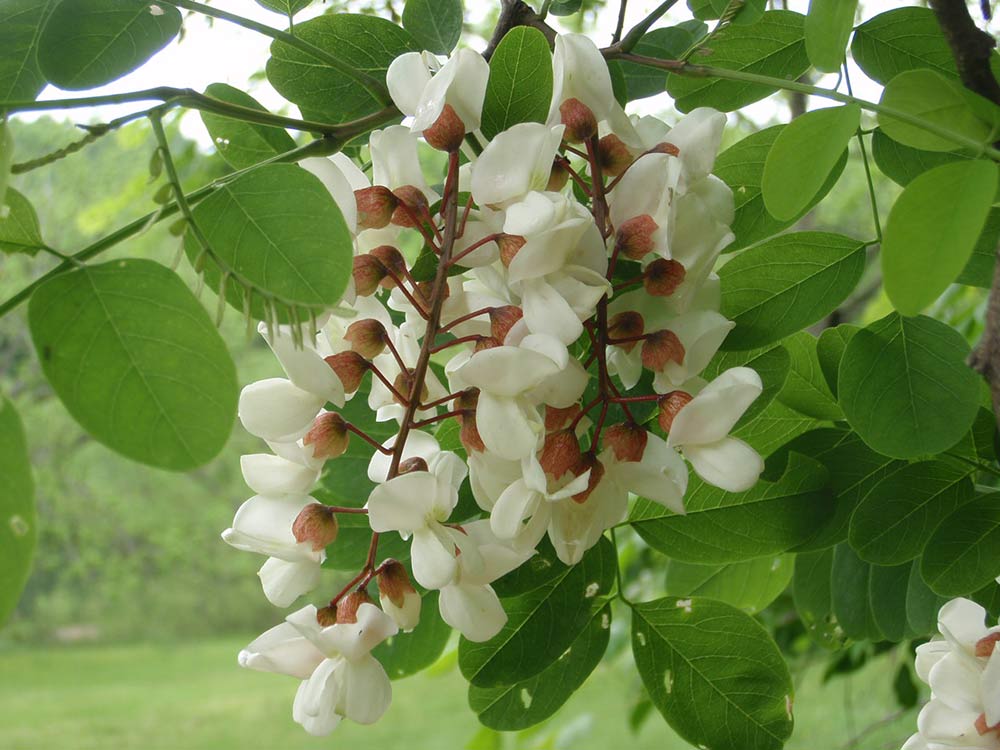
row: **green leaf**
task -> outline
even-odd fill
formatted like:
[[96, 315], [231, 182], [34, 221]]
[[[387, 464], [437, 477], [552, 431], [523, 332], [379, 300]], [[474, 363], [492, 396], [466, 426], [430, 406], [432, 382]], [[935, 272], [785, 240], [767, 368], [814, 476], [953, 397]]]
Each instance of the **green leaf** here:
[[921, 560], [921, 574], [929, 586], [937, 593], [948, 597], [967, 596], [992, 582], [1000, 569], [1000, 492], [980, 495], [944, 519], [930, 537]]
[[177, 8], [147, 0], [63, 0], [55, 6], [44, 25], [38, 44], [37, 59], [42, 73], [49, 82], [62, 89], [77, 90], [93, 88], [113, 81], [141, 66], [170, 42], [179, 32], [182, 19]]
[[512, 685], [487, 688], [469, 685], [469, 704], [482, 724], [498, 731], [517, 731], [537, 724], [553, 715], [584, 682], [599, 663], [607, 648], [610, 635], [611, 605], [607, 604], [592, 615], [590, 621], [557, 660], [535, 676]]
[[837, 648], [842, 645], [843, 634], [833, 614], [831, 575], [834, 555], [833, 547], [822, 550], [796, 555], [793, 585], [793, 596], [796, 610], [809, 636], [822, 646], [829, 648]]
[[683, 597], [698, 596], [719, 600], [752, 614], [762, 611], [781, 594], [792, 579], [794, 564], [791, 554], [765, 557], [723, 565], [702, 565], [669, 559], [666, 566], [665, 593], [670, 596]]
[[838, 73], [845, 60], [845, 53], [854, 23], [858, 0], [810, 0], [809, 8], [805, 23], [805, 34], [806, 50], [812, 64], [820, 71], [828, 73]]
[[836, 309], [857, 285], [865, 266], [864, 244], [842, 235], [817, 232], [800, 232], [779, 236], [743, 253], [723, 266], [720, 272], [722, 291], [722, 314], [737, 323], [722, 346], [726, 349], [749, 349], [776, 341], [818, 321]]
[[[632, 51], [635, 54], [662, 60], [676, 60], [707, 32], [707, 25], [696, 21], [669, 27], [651, 30], [642, 36]], [[621, 62], [620, 67], [626, 83], [627, 97], [629, 101], [661, 94], [666, 90], [667, 74], [665, 70], [629, 62]]]
[[974, 497], [974, 486], [965, 469], [958, 469], [939, 461], [925, 461], [908, 465], [885, 477], [868, 492], [856, 509], [850, 522], [849, 539], [850, 545], [863, 560], [881, 565], [893, 565], [907, 562], [920, 555], [938, 524]]
[[[688, 5], [696, 19], [703, 20], [714, 20], [719, 19], [730, 5], [736, 5], [732, 0], [688, 0]], [[767, 0], [743, 0], [742, 7], [730, 16], [732, 23], [745, 25], [755, 23], [764, 15]]]
[[[861, 110], [856, 104], [810, 111], [796, 118], [780, 132], [768, 155], [762, 177], [762, 193], [767, 211], [778, 220], [792, 220], [808, 208], [811, 198], [820, 190], [842, 158], [848, 143], [859, 127]], [[809, 163], [809, 169], [802, 169], [803, 163]]]
[[979, 376], [964, 364], [969, 354], [969, 346], [961, 335], [949, 326], [927, 317], [905, 318], [893, 313], [857, 332], [846, 346], [839, 368], [839, 402], [849, 423], [869, 446], [883, 455], [904, 459], [939, 453], [951, 447], [971, 428], [977, 412], [980, 388]]
[[912, 567], [909, 563], [890, 567], [869, 564], [858, 557], [848, 545], [842, 544], [835, 547], [831, 575], [833, 583], [832, 594], [833, 611], [838, 623], [848, 637], [857, 640], [881, 641], [885, 640], [897, 642], [905, 639], [907, 630], [906, 607], [907, 586]]
[[[758, 22], [751, 26], [729, 25], [713, 37], [705, 55], [694, 54], [700, 64], [793, 80], [797, 78], [809, 68], [804, 41], [804, 17], [798, 13], [777, 10], [765, 12]], [[668, 78], [667, 88], [678, 110], [686, 112], [700, 106], [714, 107], [723, 111], [733, 111], [768, 96], [778, 90], [771, 86], [711, 78], [683, 77], [672, 73]]]
[[569, 567], [559, 560], [551, 542], [545, 537], [539, 544], [535, 555], [517, 568], [498, 579], [491, 584], [499, 597], [503, 599], [519, 596], [535, 590], [549, 583], [554, 579], [564, 577], [568, 572]]
[[928, 151], [907, 146], [894, 140], [884, 133], [881, 128], [876, 128], [872, 134], [872, 154], [878, 168], [888, 177], [900, 185], [905, 186], [918, 176], [935, 167], [950, 163], [969, 160], [973, 157], [957, 152]]
[[777, 125], [753, 133], [722, 152], [716, 160], [714, 173], [733, 189], [736, 212], [731, 227], [736, 239], [725, 251], [731, 252], [768, 238], [791, 226], [821, 200], [832, 189], [847, 163], [847, 155], [845, 151], [825, 182], [798, 216], [786, 221], [781, 221], [768, 214], [761, 191], [763, 172], [767, 157], [774, 142], [787, 126]]
[[991, 288], [996, 262], [996, 252], [997, 246], [1000, 241], [1000, 209], [991, 207], [984, 227], [978, 238], [968, 261], [956, 280], [957, 283], [984, 288]]
[[[991, 140], [995, 129], [994, 125], [985, 121], [972, 93], [964, 89], [961, 84], [928, 69], [918, 69], [898, 74], [887, 84], [880, 101], [882, 106], [917, 118], [953, 133], [957, 136], [985, 145]], [[881, 111], [877, 117], [880, 127], [887, 136], [911, 148], [932, 151], [952, 151], [964, 145]]]
[[[321, 308], [333, 306], [341, 297], [351, 276], [353, 241], [338, 207], [320, 180], [296, 165], [273, 164], [259, 168], [224, 184], [194, 207], [193, 213], [213, 252], [247, 283], [254, 285], [251, 310], [255, 318], [266, 319], [265, 294], [276, 300], [280, 318], [288, 320], [288, 308], [299, 306], [318, 312]], [[231, 277], [226, 284], [226, 301], [241, 312], [244, 308], [244, 288]], [[212, 289], [219, 289], [221, 274], [217, 265], [208, 258], [203, 269], [206, 282]], [[201, 248], [189, 229], [185, 236], [185, 251], [194, 262], [200, 254]]]
[[312, 0], [254, 0], [260, 6], [281, 14], [287, 17], [293, 15], [308, 6]]
[[438, 610], [438, 591], [432, 591], [423, 595], [421, 603], [420, 620], [416, 628], [410, 633], [401, 632], [383, 642], [373, 649], [372, 654], [383, 667], [391, 680], [396, 680], [418, 673], [437, 661], [445, 649], [452, 631], [450, 627], [442, 620]]
[[760, 375], [763, 385], [763, 391], [751, 405], [737, 423], [737, 427], [748, 424], [764, 412], [785, 385], [790, 366], [790, 358], [788, 353], [782, 346], [774, 346], [768, 349], [733, 352], [718, 351], [701, 373], [703, 379], [710, 381], [726, 370], [735, 367], [743, 366], [752, 368]]
[[28, 314], [31, 335], [45, 375], [69, 412], [92, 436], [123, 455], [146, 464], [174, 470], [189, 470], [214, 458], [226, 442], [236, 415], [237, 385], [234, 365], [223, 341], [205, 310], [179, 277], [169, 269], [149, 260], [130, 259], [74, 268], [43, 283], [31, 297]]
[[543, 585], [527, 593], [502, 601], [509, 619], [497, 636], [483, 643], [474, 643], [462, 637], [459, 648], [459, 665], [462, 673], [471, 684], [481, 687], [494, 687], [514, 684], [535, 676], [555, 662], [589, 624], [595, 613], [603, 608], [614, 585], [617, 562], [613, 546], [605, 537], [587, 552], [579, 564], [569, 567]]
[[549, 7], [549, 11], [554, 15], [559, 16], [566, 16], [571, 15], [579, 11], [582, 6], [582, 0], [553, 0]]
[[420, 47], [433, 53], [443, 55], [449, 55], [457, 44], [462, 33], [463, 15], [462, 0], [406, 0], [402, 15], [402, 26], [409, 32]]
[[44, 245], [36, 212], [31, 204], [25, 196], [13, 188], [8, 188], [4, 199], [0, 199], [0, 253], [24, 253], [33, 256]]
[[34, 485], [31, 473], [31, 462], [21, 421], [11, 402], [0, 396], [0, 476], [4, 477], [0, 485], [0, 627], [4, 624], [13, 611], [28, 577], [37, 539], [36, 514], [34, 500]]
[[[383, 107], [382, 94], [362, 74], [377, 82], [384, 82], [388, 66], [397, 56], [410, 51], [419, 51], [419, 47], [407, 31], [387, 20], [375, 16], [337, 13], [318, 17], [295, 25], [295, 35], [341, 61], [344, 68], [335, 67], [305, 51], [276, 40], [270, 45], [271, 56], [266, 65], [267, 78], [280, 94], [300, 107], [304, 117], [336, 123], [348, 121], [372, 114]], [[348, 74], [345, 69], [357, 71], [354, 75]]]
[[0, 49], [4, 53], [0, 61], [0, 101], [34, 100], [45, 86], [47, 82], [38, 65], [37, 56], [39, 38], [46, 19], [56, 0], [7, 0], [0, 7]]
[[832, 394], [836, 397], [838, 388], [838, 372], [840, 363], [847, 344], [860, 327], [849, 324], [842, 324], [824, 330], [817, 341], [816, 352], [824, 376]]
[[958, 276], [971, 256], [987, 220], [997, 187], [997, 165], [990, 161], [976, 160], [950, 163], [936, 167], [914, 179], [896, 200], [886, 223], [881, 255], [885, 291], [893, 305], [902, 315], [915, 315], [932, 303]]
[[553, 90], [553, 77], [551, 52], [547, 41], [541, 32], [531, 27], [521, 26], [512, 29], [504, 36], [490, 60], [490, 72], [484, 103], [481, 129], [485, 137], [490, 138], [516, 124], [523, 122], [545, 123]]
[[856, 28], [852, 46], [852, 55], [855, 61], [868, 77], [884, 85], [900, 73], [918, 68], [929, 68], [947, 76], [957, 79], [958, 75], [953, 56], [934, 14], [930, 9], [922, 7], [902, 7], [875, 16]]
[[791, 710], [793, 687], [786, 663], [766, 630], [750, 616], [728, 604], [707, 599], [680, 599], [669, 597], [633, 606], [632, 647], [637, 668], [652, 701], [673, 729], [688, 742], [717, 750], [778, 750], [790, 736], [793, 726]]
[[13, 136], [5, 118], [0, 118], [0, 205], [4, 204], [9, 182], [13, 160], [14, 145]]
[[907, 587], [906, 608], [907, 625], [911, 637], [924, 637], [938, 632], [937, 623], [937, 616], [940, 609], [948, 599], [933, 592], [923, 579], [920, 572], [921, 560], [917, 559], [913, 561]]
[[687, 515], [675, 515], [657, 503], [641, 498], [633, 506], [628, 521], [648, 544], [672, 558], [686, 562], [720, 565], [784, 552], [810, 539], [833, 513], [833, 497], [827, 488], [828, 478], [825, 468], [812, 459], [794, 453], [789, 459], [787, 470], [778, 482], [759, 481], [752, 489], [742, 493], [728, 493], [693, 477], [685, 500]]
[[801, 331], [781, 341], [790, 356], [790, 367], [787, 379], [778, 396], [783, 403], [801, 413], [822, 420], [835, 421], [843, 418], [843, 414], [828, 386], [821, 369], [817, 354], [817, 339], [806, 331]]
[[762, 412], [752, 420], [735, 428], [731, 435], [746, 442], [762, 456], [766, 457], [797, 436], [822, 425], [819, 421], [795, 411], [776, 399]]
[[[295, 142], [283, 128], [250, 123], [206, 112], [200, 112], [201, 118], [217, 150], [226, 162], [236, 169], [246, 168], [295, 148]], [[265, 108], [251, 96], [225, 83], [213, 83], [206, 88], [205, 94], [218, 100], [263, 112]]]
[[835, 510], [815, 536], [795, 549], [799, 551], [819, 549], [831, 546], [847, 539], [849, 524], [857, 506], [882, 479], [905, 466], [904, 462], [882, 456], [869, 449], [855, 433], [835, 428], [824, 427], [804, 433], [784, 445], [767, 459], [764, 479], [780, 476], [785, 469], [789, 455], [795, 453], [808, 456], [818, 461], [828, 470], [830, 479], [829, 489], [835, 496]]

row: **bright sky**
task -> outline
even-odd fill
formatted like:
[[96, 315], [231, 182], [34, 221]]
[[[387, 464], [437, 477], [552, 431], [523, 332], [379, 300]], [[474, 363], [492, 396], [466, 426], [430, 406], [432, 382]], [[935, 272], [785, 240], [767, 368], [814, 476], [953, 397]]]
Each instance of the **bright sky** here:
[[[194, 14], [186, 15], [183, 37], [171, 44], [140, 69], [106, 86], [86, 92], [66, 93], [48, 86], [39, 99], [56, 99], [68, 96], [86, 96], [133, 91], [164, 85], [202, 90], [211, 83], [220, 81], [249, 92], [270, 109], [296, 115], [296, 109], [283, 100], [263, 78], [254, 78], [268, 58], [269, 38], [235, 25]], [[213, 6], [280, 28], [285, 27], [284, 17], [266, 10], [251, 0], [214, 0]], [[74, 110], [66, 115], [78, 122], [104, 121], [142, 109], [143, 105], [131, 104]], [[592, 34], [601, 46], [609, 42], [617, 19], [618, 3], [612, 0], [603, 11]], [[659, 0], [632, 0], [627, 4], [626, 31], [659, 4]], [[754, 121], [764, 123], [776, 117], [777, 105], [773, 99], [744, 108], [742, 114]], [[857, 69], [851, 68], [851, 77], [856, 96], [876, 100], [881, 90]], [[670, 100], [664, 95], [636, 102], [628, 109], [639, 114], [670, 112]], [[187, 115], [182, 124], [183, 133], [207, 146], [211, 143], [198, 117]], [[465, 0], [467, 15], [474, 21], [482, 19], [496, 0]], [[864, 0], [865, 17], [898, 6], [896, 0]], [[689, 18], [684, 2], [678, 4], [665, 18], [669, 24]], [[326, 5], [318, 3], [295, 17], [298, 23], [321, 13]], [[789, 9], [806, 12], [809, 0], [788, 0]], [[830, 106], [833, 102], [813, 98], [809, 108]], [[465, 43], [480, 49], [486, 44], [483, 40], [466, 38]], [[819, 85], [835, 85], [836, 78], [831, 76], [821, 81]], [[550, 16], [548, 22], [559, 28], [559, 18]]]

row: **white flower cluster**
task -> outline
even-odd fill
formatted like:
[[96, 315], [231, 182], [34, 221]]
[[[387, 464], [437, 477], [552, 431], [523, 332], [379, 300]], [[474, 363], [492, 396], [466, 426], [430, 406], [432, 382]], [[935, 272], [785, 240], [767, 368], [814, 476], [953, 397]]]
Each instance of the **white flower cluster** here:
[[[386, 673], [368, 652], [383, 639], [418, 625], [421, 598], [398, 561], [376, 562], [379, 534], [395, 533], [410, 541], [409, 568], [418, 586], [437, 591], [441, 618], [473, 642], [499, 634], [507, 618], [491, 583], [527, 560], [547, 533], [561, 562], [575, 565], [609, 528], [624, 520], [630, 495], [647, 498], [683, 514], [689, 463], [703, 480], [729, 491], [747, 490], [764, 467], [754, 450], [728, 433], [762, 390], [761, 378], [749, 368], [733, 368], [707, 383], [699, 377], [733, 325], [720, 314], [719, 280], [712, 271], [720, 251], [732, 240], [733, 197], [727, 185], [710, 174], [726, 117], [707, 108], [691, 112], [672, 128], [653, 118], [630, 121], [613, 97], [608, 68], [594, 43], [580, 34], [557, 37], [553, 61], [555, 88], [548, 123], [519, 123], [486, 141], [479, 127], [490, 67], [477, 53], [461, 49], [443, 64], [428, 54], [405, 53], [388, 68], [388, 89], [409, 123], [371, 133], [371, 180], [345, 155], [301, 162], [327, 185], [356, 239], [353, 280], [342, 306], [321, 318], [318, 336], [293, 336], [289, 326], [260, 327], [288, 377], [254, 382], [242, 392], [238, 413], [247, 431], [265, 440], [274, 453], [243, 457], [243, 474], [255, 495], [243, 504], [223, 538], [235, 547], [268, 556], [259, 574], [268, 600], [284, 608], [317, 586], [327, 546], [336, 543], [338, 513], [366, 513], [374, 537], [366, 566], [328, 606], [302, 608], [248, 646], [239, 659], [244, 666], [300, 677], [293, 715], [310, 733], [328, 733], [343, 716], [364, 724], [378, 719], [389, 703]], [[326, 461], [342, 455], [350, 439], [366, 439], [377, 447], [367, 471], [376, 489], [350, 509], [323, 505], [309, 495]], [[399, 423], [398, 434], [379, 445], [337, 411], [369, 381], [367, 400], [378, 421]], [[449, 171], [441, 187], [428, 186], [418, 159], [419, 140], [448, 153]], [[435, 281], [419, 280], [402, 251], [409, 237], [437, 256]], [[431, 433], [439, 423], [457, 419], [466, 458], [442, 448]], [[466, 476], [482, 515], [478, 520], [452, 519]], [[367, 583], [378, 580], [381, 610], [367, 597]], [[646, 372], [644, 393], [629, 396]]]
[[929, 684], [932, 692], [931, 700], [921, 709], [918, 719], [918, 731], [903, 745], [903, 750], [938, 750], [985, 749], [1000, 750], [1000, 659], [994, 656], [996, 644], [1000, 639], [1000, 626], [985, 627], [986, 613], [984, 608], [972, 601], [960, 598], [949, 602], [939, 611], [938, 626], [942, 637], [919, 646], [916, 651], [916, 671], [921, 680]]

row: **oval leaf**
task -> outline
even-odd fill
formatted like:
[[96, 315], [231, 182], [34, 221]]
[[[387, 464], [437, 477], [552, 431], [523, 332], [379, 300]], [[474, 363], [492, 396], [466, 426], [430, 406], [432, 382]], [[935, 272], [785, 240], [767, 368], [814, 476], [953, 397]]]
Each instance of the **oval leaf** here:
[[459, 648], [459, 665], [462, 673], [474, 686], [491, 687], [514, 684], [534, 676], [554, 663], [590, 623], [595, 612], [602, 609], [614, 586], [617, 563], [613, 546], [605, 537], [587, 552], [579, 564], [568, 567], [539, 587], [519, 596], [502, 601], [509, 620], [495, 637], [483, 643], [473, 643], [462, 637]]
[[0, 476], [4, 477], [0, 485], [0, 627], [4, 624], [13, 611], [27, 580], [37, 540], [36, 515], [34, 501], [34, 487], [31, 471], [31, 462], [21, 421], [13, 405], [6, 398], [0, 397]]
[[937, 167], [915, 178], [896, 200], [886, 224], [881, 256], [885, 291], [893, 305], [902, 315], [915, 315], [933, 302], [958, 277], [971, 255], [988, 217], [997, 187], [997, 165], [985, 160], [955, 162]]
[[972, 499], [974, 491], [972, 482], [964, 469], [957, 469], [940, 461], [926, 461], [908, 465], [885, 477], [872, 488], [857, 507], [851, 520], [849, 534], [850, 545], [863, 560], [882, 565], [893, 565], [907, 562], [920, 555], [936, 526], [957, 509]]
[[[771, 215], [780, 220], [791, 220], [806, 210], [811, 199], [825, 183], [841, 158], [851, 137], [855, 134], [860, 123], [861, 108], [855, 104], [808, 112], [794, 119], [778, 136], [767, 157], [762, 178], [762, 192], [766, 208]], [[803, 169], [804, 162], [810, 165], [808, 169]]]
[[45, 86], [47, 82], [38, 65], [37, 57], [38, 41], [47, 16], [55, 4], [55, 0], [7, 0], [0, 7], [0, 49], [4, 53], [0, 61], [0, 101], [34, 100]]
[[845, 52], [854, 23], [858, 0], [810, 0], [809, 8], [805, 23], [805, 36], [806, 50], [812, 64], [820, 71], [830, 73], [837, 73], [845, 60]]
[[[663, 60], [677, 60], [699, 39], [707, 32], [707, 26], [699, 21], [688, 21], [676, 26], [656, 29], [648, 32], [641, 37], [632, 51], [636, 54]], [[619, 63], [625, 82], [628, 101], [653, 96], [663, 93], [666, 87], [667, 72], [665, 70], [629, 62]]]
[[63, 0], [53, 10], [42, 31], [37, 56], [41, 71], [49, 82], [62, 89], [77, 90], [93, 88], [110, 82], [138, 68], [170, 42], [181, 29], [181, 14], [175, 7], [146, 0]]
[[847, 544], [841, 544], [834, 549], [833, 562], [831, 570], [833, 613], [839, 626], [848, 639], [897, 642], [905, 639], [907, 632], [906, 603], [908, 583], [912, 568], [910, 564], [891, 566], [873, 565], [859, 558]]
[[237, 388], [235, 369], [224, 343], [206, 312], [178, 275], [153, 261], [133, 259], [77, 268], [48, 280], [35, 291], [29, 303], [29, 327], [45, 375], [69, 412], [92, 436], [123, 455], [146, 464], [174, 470], [187, 470], [207, 462], [221, 450], [231, 431], [236, 414]]
[[782, 345], [790, 356], [790, 367], [786, 381], [778, 396], [780, 401], [801, 413], [821, 420], [836, 421], [844, 417], [824, 377], [817, 354], [817, 339], [807, 331], [801, 331], [783, 340]]
[[793, 597], [796, 610], [809, 636], [824, 647], [835, 648], [841, 646], [843, 634], [833, 614], [831, 574], [834, 554], [832, 547], [822, 550], [796, 555], [793, 585]]
[[481, 129], [485, 137], [490, 138], [518, 123], [525, 122], [545, 123], [553, 90], [552, 58], [548, 42], [541, 32], [531, 27], [520, 26], [512, 29], [501, 40], [490, 60], [490, 71], [483, 108]]
[[674, 730], [690, 743], [716, 750], [778, 750], [792, 733], [792, 684], [786, 663], [766, 630], [750, 616], [726, 603], [701, 598], [681, 599], [669, 597], [633, 606], [632, 647], [637, 669], [655, 706]]
[[[296, 144], [290, 135], [282, 128], [246, 122], [202, 111], [200, 116], [218, 152], [226, 162], [236, 169], [246, 168], [295, 148]], [[251, 96], [225, 83], [213, 83], [206, 88], [205, 94], [218, 100], [263, 112], [265, 108]]]
[[[803, 25], [804, 16], [790, 11], [766, 11], [758, 22], [749, 26], [729, 25], [713, 36], [704, 56], [695, 52], [695, 59], [701, 64], [794, 80], [808, 69], [809, 63], [805, 50]], [[778, 89], [771, 86], [712, 78], [686, 77], [670, 74], [667, 81], [667, 88], [678, 110], [686, 112], [701, 106], [709, 106], [725, 111], [732, 111], [768, 96]]]
[[[193, 213], [213, 252], [246, 283], [253, 284], [252, 311], [255, 318], [266, 319], [265, 296], [273, 301], [283, 319], [288, 319], [288, 308], [301, 307], [316, 313], [339, 302], [351, 275], [353, 242], [341, 213], [330, 194], [318, 178], [295, 165], [273, 164], [259, 168], [222, 185], [194, 208]], [[231, 278], [226, 285], [226, 298], [238, 310], [244, 310], [244, 287]], [[204, 267], [205, 282], [217, 290], [221, 279], [220, 269], [209, 258]], [[201, 247], [189, 231], [185, 237], [185, 249], [191, 259], [199, 258]]]
[[765, 208], [761, 189], [763, 172], [767, 157], [774, 142], [787, 126], [777, 125], [751, 134], [721, 153], [715, 162], [714, 173], [733, 190], [735, 202], [735, 218], [730, 226], [736, 238], [724, 251], [731, 252], [754, 244], [775, 235], [791, 226], [830, 191], [842, 172], [847, 162], [847, 152], [843, 154], [828, 176], [826, 181], [807, 203], [801, 213], [788, 220], [777, 220]]
[[[958, 136], [986, 146], [992, 138], [994, 126], [981, 119], [982, 109], [977, 104], [974, 94], [966, 90], [958, 83], [928, 69], [917, 69], [899, 74], [888, 83], [879, 103], [888, 109], [917, 118]], [[880, 111], [877, 119], [881, 128], [890, 138], [913, 148], [931, 151], [951, 151], [966, 145]]]
[[24, 195], [12, 188], [8, 188], [3, 200], [0, 200], [0, 253], [23, 253], [34, 256], [40, 248], [44, 247], [37, 215], [33, 207]]
[[669, 595], [678, 597], [701, 596], [725, 602], [750, 614], [755, 614], [765, 608], [783, 592], [792, 578], [794, 555], [778, 555], [758, 558], [746, 561], [721, 565], [700, 565], [671, 559], [666, 562], [665, 592]]
[[741, 254], [720, 269], [722, 292], [722, 314], [736, 323], [722, 347], [729, 350], [749, 349], [776, 341], [818, 321], [836, 309], [853, 290], [859, 281], [865, 265], [864, 244], [842, 235], [817, 232], [802, 232], [779, 236]]
[[978, 408], [980, 383], [978, 375], [965, 364], [970, 348], [961, 335], [949, 326], [924, 316], [906, 319], [894, 313], [855, 333], [844, 351], [838, 374], [839, 402], [849, 423], [869, 446], [883, 455], [905, 459], [942, 452], [957, 443], [973, 425]]
[[980, 496], [957, 510], [941, 522], [929, 539], [921, 561], [921, 575], [934, 592], [948, 597], [967, 596], [992, 582], [1000, 568], [1000, 492]]
[[402, 15], [402, 25], [409, 32], [420, 47], [433, 53], [443, 55], [449, 55], [457, 44], [461, 35], [463, 20], [462, 0], [407, 0]]

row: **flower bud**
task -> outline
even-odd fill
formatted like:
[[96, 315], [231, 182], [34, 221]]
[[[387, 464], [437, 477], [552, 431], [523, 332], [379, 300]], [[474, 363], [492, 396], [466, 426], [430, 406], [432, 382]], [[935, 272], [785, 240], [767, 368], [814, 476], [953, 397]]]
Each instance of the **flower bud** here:
[[377, 576], [380, 603], [384, 612], [389, 615], [400, 629], [405, 632], [412, 631], [419, 622], [421, 598], [412, 585], [404, 567], [398, 561], [390, 560], [382, 565]]
[[490, 308], [489, 313], [491, 324], [491, 337], [501, 342], [504, 342], [510, 330], [523, 316], [523, 312], [521, 308], [511, 305], [507, 305]]
[[[415, 381], [414, 378], [414, 371], [411, 367], [405, 371], [401, 371], [395, 378], [393, 385], [399, 396], [394, 395], [394, 401], [402, 406], [407, 407]], [[418, 397], [420, 401], [426, 401], [429, 394], [426, 382], [422, 384], [422, 389]]]
[[317, 609], [317, 614], [316, 616], [318, 624], [322, 627], [328, 627], [337, 624], [336, 613], [336, 607], [328, 605], [327, 606]]
[[978, 657], [992, 657], [995, 645], [1000, 641], [1000, 632], [993, 632], [977, 641], [975, 645], [975, 655]]
[[641, 426], [633, 422], [624, 422], [611, 426], [602, 433], [603, 446], [611, 448], [617, 460], [623, 462], [638, 462], [642, 459], [648, 439], [648, 432]]
[[979, 735], [983, 736], [991, 732], [1000, 735], [1000, 722], [991, 726], [988, 725], [985, 713], [980, 713], [974, 723], [974, 727]]
[[332, 412], [324, 412], [315, 419], [312, 426], [303, 439], [303, 445], [308, 446], [313, 446], [313, 457], [319, 459], [327, 459], [339, 457], [346, 451], [349, 441], [349, 435], [346, 423], [339, 413]]
[[383, 288], [390, 289], [394, 288], [397, 284], [394, 278], [403, 278], [406, 273], [406, 262], [399, 250], [390, 245], [382, 245], [371, 250], [369, 254], [376, 258], [384, 266], [384, 276], [380, 283]]
[[426, 460], [419, 456], [415, 456], [404, 460], [400, 462], [397, 472], [398, 475], [406, 474], [416, 471], [421, 471], [426, 472], [429, 470]]
[[577, 98], [569, 98], [562, 102], [559, 108], [562, 123], [565, 127], [563, 138], [569, 142], [583, 142], [596, 134], [598, 126], [597, 120], [592, 110]]
[[557, 158], [553, 163], [548, 182], [546, 186], [546, 190], [552, 192], [560, 192], [565, 186], [569, 179], [569, 173], [563, 161]]
[[604, 476], [605, 472], [604, 466], [592, 453], [588, 453], [582, 459], [574, 473], [578, 476], [589, 469], [590, 471], [589, 479], [587, 488], [581, 492], [572, 496], [574, 502], [581, 504], [585, 502], [596, 488]]
[[379, 286], [386, 277], [386, 270], [383, 264], [374, 256], [370, 254], [364, 254], [353, 257], [352, 273], [356, 293], [360, 296], [369, 296], [375, 293]]
[[471, 388], [459, 394], [454, 401], [455, 409], [462, 412], [458, 417], [461, 426], [460, 435], [460, 440], [467, 453], [472, 453], [473, 451], [482, 452], [486, 450], [478, 430], [476, 422], [476, 408], [478, 403], [479, 389]]
[[292, 532], [297, 542], [308, 543], [314, 551], [322, 550], [336, 539], [338, 531], [338, 524], [335, 513], [330, 507], [319, 503], [311, 503], [302, 509], [292, 524]]
[[658, 154], [656, 153], [667, 154], [673, 156], [680, 156], [680, 149], [674, 144], [667, 142], [662, 142], [647, 150], [647, 154]]
[[579, 413], [581, 408], [579, 404], [574, 404], [566, 408], [557, 408], [550, 405], [545, 405], [545, 429], [547, 433], [563, 429], [569, 425], [576, 417]]
[[581, 459], [580, 443], [574, 431], [567, 430], [561, 430], [548, 434], [545, 438], [539, 461], [545, 473], [555, 479], [559, 479], [565, 474], [579, 466]]
[[357, 622], [357, 610], [363, 604], [374, 604], [374, 603], [365, 589], [360, 589], [352, 592], [341, 599], [336, 606], [336, 624], [352, 624]]
[[[434, 285], [434, 280], [417, 282], [414, 287], [413, 295], [425, 312], [429, 312], [433, 305]], [[446, 283], [441, 289], [442, 300], [446, 300], [450, 297], [451, 291], [449, 286]]]
[[347, 329], [343, 338], [351, 344], [351, 349], [366, 359], [370, 360], [382, 353], [385, 349], [388, 336], [382, 323], [372, 317], [352, 323]]
[[600, 139], [597, 152], [603, 173], [612, 176], [620, 176], [633, 161], [632, 155], [622, 140], [616, 134], [608, 134]]
[[641, 357], [643, 366], [655, 372], [660, 372], [666, 367], [667, 363], [672, 361], [678, 364], [682, 364], [685, 354], [685, 349], [677, 336], [671, 331], [664, 329], [648, 334], [642, 344]]
[[[633, 311], [625, 311], [614, 316], [609, 320], [607, 330], [610, 338], [615, 340], [626, 339], [633, 339], [642, 335], [644, 330], [644, 321], [640, 313]], [[630, 353], [640, 341], [632, 340], [613, 344]]]
[[675, 390], [660, 397], [657, 402], [659, 411], [658, 420], [659, 425], [665, 432], [669, 433], [673, 422], [678, 412], [694, 398], [691, 395], [683, 391]]
[[398, 200], [386, 186], [376, 185], [371, 187], [354, 191], [357, 207], [357, 223], [359, 231], [366, 229], [380, 229], [388, 226], [398, 205]]
[[523, 236], [504, 234], [496, 241], [500, 252], [500, 259], [505, 267], [509, 267], [514, 258], [520, 250], [526, 244], [526, 240]]
[[340, 380], [346, 393], [353, 393], [358, 389], [365, 374], [369, 367], [369, 363], [358, 353], [351, 351], [347, 351], [328, 356], [324, 359]]
[[640, 260], [655, 249], [655, 244], [653, 236], [659, 227], [649, 214], [643, 214], [624, 221], [617, 230], [615, 251], [632, 260]]
[[424, 130], [422, 135], [427, 143], [434, 148], [443, 151], [450, 152], [457, 151], [462, 144], [466, 131], [466, 127], [451, 105], [446, 103], [440, 115], [430, 127]]
[[499, 347], [503, 345], [503, 342], [491, 336], [479, 336], [476, 340], [473, 349], [473, 353], [477, 353], [484, 350]]
[[392, 215], [392, 223], [398, 226], [409, 228], [416, 228], [421, 224], [425, 217], [429, 217], [429, 205], [426, 197], [423, 192], [413, 185], [405, 185], [395, 189], [393, 193], [399, 203]]
[[650, 263], [643, 272], [643, 285], [646, 292], [652, 296], [670, 296], [683, 282], [687, 273], [684, 266], [676, 260], [659, 258]]

